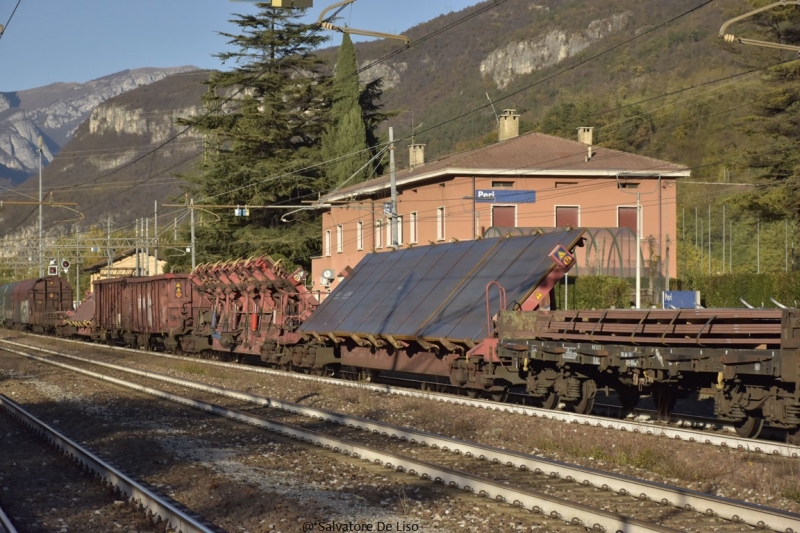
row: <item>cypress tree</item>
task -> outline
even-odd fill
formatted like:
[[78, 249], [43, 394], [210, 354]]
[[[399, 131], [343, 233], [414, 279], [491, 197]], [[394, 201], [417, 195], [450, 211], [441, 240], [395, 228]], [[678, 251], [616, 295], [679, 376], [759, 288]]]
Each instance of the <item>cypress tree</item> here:
[[[321, 74], [323, 63], [311, 52], [326, 40], [316, 33], [314, 26], [296, 22], [297, 11], [272, 7], [268, 4], [258, 4], [259, 12], [254, 15], [237, 15], [233, 22], [241, 28], [238, 35], [222, 33], [236, 49], [217, 55], [225, 64], [233, 64], [232, 70], [212, 73], [208, 83], [209, 89], [204, 100], [206, 112], [181, 122], [206, 137], [206, 152], [202, 167], [183, 178], [191, 183], [190, 190], [198, 203], [236, 205], [297, 205], [301, 200], [314, 199], [321, 175], [311, 167], [320, 161], [319, 146], [325, 123], [327, 103], [322, 91], [327, 77]], [[198, 228], [198, 259], [204, 261], [250, 256], [264, 253], [308, 266], [310, 256], [319, 252], [318, 214], [307, 211], [292, 212], [286, 221], [281, 218], [297, 208], [281, 209], [252, 209], [249, 217], [236, 217], [231, 209], [203, 215], [205, 223]]]
[[348, 184], [357, 183], [366, 179], [373, 169], [368, 166], [351, 178], [372, 156], [367, 142], [368, 134], [361, 105], [361, 98], [355, 50], [349, 35], [345, 33], [339, 50], [334, 79], [334, 94], [330, 117], [330, 124], [322, 139], [322, 153], [324, 160], [328, 162], [326, 166], [326, 184], [328, 188], [340, 185], [350, 178]]

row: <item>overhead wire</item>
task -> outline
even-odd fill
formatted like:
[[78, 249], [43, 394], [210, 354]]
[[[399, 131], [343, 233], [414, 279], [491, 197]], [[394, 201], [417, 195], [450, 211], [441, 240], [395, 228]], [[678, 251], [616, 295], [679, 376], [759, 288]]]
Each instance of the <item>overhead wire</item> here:
[[21, 3], [21, 0], [17, 0], [17, 2], [14, 8], [5, 25], [1, 27], [0, 28], [0, 40], [2, 39], [16, 12], [18, 8]]

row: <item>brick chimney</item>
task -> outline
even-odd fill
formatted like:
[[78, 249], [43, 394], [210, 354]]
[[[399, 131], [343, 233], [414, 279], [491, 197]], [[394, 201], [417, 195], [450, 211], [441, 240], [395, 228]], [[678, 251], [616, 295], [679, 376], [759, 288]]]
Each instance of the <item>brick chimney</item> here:
[[515, 113], [515, 110], [511, 109], [506, 109], [500, 114], [498, 121], [498, 141], [503, 141], [517, 137], [519, 134], [519, 115]]
[[410, 144], [409, 147], [409, 168], [412, 169], [425, 163], [425, 144]]

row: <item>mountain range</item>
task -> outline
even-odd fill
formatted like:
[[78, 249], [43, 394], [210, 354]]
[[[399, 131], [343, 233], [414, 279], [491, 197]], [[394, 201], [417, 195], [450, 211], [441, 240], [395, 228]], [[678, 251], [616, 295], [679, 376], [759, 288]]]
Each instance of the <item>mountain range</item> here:
[[[596, 126], [595, 137], [600, 143], [616, 138], [626, 119], [623, 111], [640, 102], [644, 110], [659, 110], [671, 92], [743, 71], [748, 58], [730, 53], [715, 36], [721, 22], [746, 10], [745, 0], [705, 5], [699, 0], [675, 0], [659, 3], [624, 0], [608, 3], [575, 0], [500, 0], [483, 2], [459, 12], [446, 14], [407, 30], [409, 46], [386, 40], [355, 44], [363, 81], [383, 78], [383, 108], [396, 114], [385, 126], [394, 126], [396, 140], [427, 144], [427, 160], [494, 141], [495, 115], [507, 107], [520, 112], [522, 131], [541, 129], [554, 105], [584, 102], [590, 111], [581, 126]], [[38, 162], [37, 137], [43, 136], [44, 191], [53, 190], [54, 202], [78, 201], [82, 225], [103, 225], [109, 216], [121, 224], [152, 213], [154, 199], [164, 202], [180, 194], [181, 186], [172, 173], [187, 169], [202, 152], [203, 138], [186, 132], [151, 155], [151, 150], [180, 132], [173, 120], [198, 112], [208, 73], [187, 66], [170, 69], [140, 69], [121, 72], [84, 84], [59, 84], [13, 93], [0, 93], [0, 180], [16, 185], [16, 192], [31, 195], [36, 189]], [[650, 131], [642, 143], [630, 145], [641, 153], [689, 165], [704, 161], [706, 142], [732, 143], [738, 137], [722, 130], [700, 143], [685, 126], [685, 116], [679, 130]], [[0, 212], [0, 233], [31, 233], [36, 225], [30, 207], [5, 207]], [[76, 217], [65, 217], [62, 210], [47, 209], [46, 228]], [[330, 48], [318, 52], [331, 65], [335, 64], [338, 39], [334, 33]], [[679, 112], [696, 121], [704, 117], [678, 106]], [[408, 163], [401, 143], [399, 165]], [[735, 113], [716, 120], [723, 123], [737, 117]], [[703, 113], [713, 115], [713, 102]], [[6, 191], [0, 199], [12, 199]]]

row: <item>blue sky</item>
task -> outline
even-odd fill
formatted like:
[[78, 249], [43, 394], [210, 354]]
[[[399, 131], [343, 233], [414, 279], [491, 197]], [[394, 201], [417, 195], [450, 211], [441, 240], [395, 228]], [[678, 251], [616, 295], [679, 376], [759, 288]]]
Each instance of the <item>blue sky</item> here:
[[[216, 34], [220, 31], [234, 33], [237, 27], [228, 22], [233, 13], [250, 13], [256, 10], [253, 4], [223, 0], [22, 0], [0, 41], [0, 91], [7, 92], [32, 88], [56, 82], [84, 82], [126, 69], [191, 65], [203, 68], [222, 68], [212, 55], [226, 48], [225, 39]], [[357, 0], [340, 14], [350, 27], [397, 33], [442, 14], [477, 4], [478, 0]], [[0, 24], [6, 24], [18, 0], [0, 0]], [[314, 0], [314, 7], [309, 9], [306, 19], [316, 20], [321, 10], [333, 4], [336, 0]], [[340, 42], [340, 38], [332, 34], [334, 44]]]

